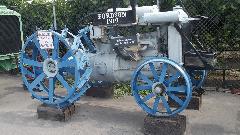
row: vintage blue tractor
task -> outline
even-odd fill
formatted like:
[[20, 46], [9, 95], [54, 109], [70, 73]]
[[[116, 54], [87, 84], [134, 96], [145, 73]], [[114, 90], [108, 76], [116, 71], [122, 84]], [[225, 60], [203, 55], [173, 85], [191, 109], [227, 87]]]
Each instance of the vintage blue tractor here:
[[[104, 81], [105, 82], [131, 82], [132, 93], [138, 105], [147, 113], [154, 116], [172, 116], [178, 114], [186, 108], [192, 96], [192, 91], [199, 91], [207, 74], [207, 70], [211, 69], [212, 65], [213, 54], [208, 52], [199, 51], [191, 41], [189, 37], [185, 36], [184, 29], [184, 25], [200, 20], [202, 18], [190, 18], [183, 10], [180, 6], [174, 7], [172, 11], [164, 12], [160, 12], [158, 6], [146, 6], [138, 7], [132, 2], [130, 8], [113, 8], [108, 10], [104, 13], [99, 13], [92, 15], [92, 24], [80, 30], [77, 35], [70, 33], [67, 28], [58, 33], [52, 30], [39, 30], [29, 37], [22, 49], [20, 64], [23, 81], [33, 97], [48, 105], [63, 108], [79, 100], [84, 93], [91, 87], [90, 82]], [[170, 98], [179, 106], [174, 108], [170, 107], [169, 102]], [[138, 32], [138, 27], [152, 27], [146, 32], [139, 30]], [[179, 95], [184, 95], [185, 98], [180, 98]], [[182, 44], [184, 39], [187, 44]], [[118, 31], [123, 30], [122, 34]]]

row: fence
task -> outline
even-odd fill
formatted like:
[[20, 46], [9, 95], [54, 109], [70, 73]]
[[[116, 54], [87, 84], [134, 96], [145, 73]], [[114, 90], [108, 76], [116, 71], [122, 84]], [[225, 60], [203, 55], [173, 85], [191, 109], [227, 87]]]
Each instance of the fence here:
[[200, 21], [196, 24], [192, 34], [197, 36], [203, 45], [206, 50], [212, 51], [216, 53], [217, 64], [214, 71], [211, 71], [206, 82], [206, 86], [222, 87], [233, 88], [239, 88], [240, 84], [240, 74], [239, 70], [240, 62], [240, 26], [239, 24], [240, 20], [240, 16], [238, 8], [240, 6], [240, 2], [237, 0], [207, 0], [203, 1], [197, 0], [184, 0], [180, 2], [188, 12], [190, 16], [194, 16], [199, 15], [209, 17], [203, 21]]

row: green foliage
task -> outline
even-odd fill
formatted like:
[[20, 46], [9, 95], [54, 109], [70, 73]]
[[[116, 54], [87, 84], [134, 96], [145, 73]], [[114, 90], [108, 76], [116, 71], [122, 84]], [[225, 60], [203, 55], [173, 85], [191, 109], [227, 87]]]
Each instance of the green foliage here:
[[[200, 37], [200, 40], [207, 42], [207, 46], [214, 48], [217, 50], [224, 50], [230, 47], [236, 50], [240, 50], [240, 12], [238, 9], [240, 6], [240, 1], [238, 0], [225, 1], [219, 0], [203, 0], [205, 1], [197, 0], [160, 0], [161, 4], [161, 11], [171, 10], [175, 4], [183, 4], [185, 8], [191, 16], [202, 15], [208, 16], [214, 20], [205, 24], [204, 24], [203, 29], [206, 29], [205, 33]], [[88, 24], [90, 19], [89, 14], [99, 12], [106, 11], [107, 9], [112, 7], [112, 0], [56, 0], [56, 4], [57, 18], [58, 28], [61, 29], [65, 27], [65, 24], [74, 34], [83, 26]], [[1, 0], [0, 5], [5, 5], [12, 9], [13, 9], [22, 14], [23, 21], [24, 27], [24, 36], [29, 36], [36, 30], [36, 26], [42, 29], [50, 29], [53, 23], [52, 7], [52, 3], [47, 0], [35, 0], [30, 4], [25, 0]], [[138, 6], [148, 5], [152, 5], [156, 4], [156, 0], [138, 0]], [[129, 0], [119, 0], [120, 2], [119, 7], [129, 7]], [[209, 25], [209, 23], [214, 23], [213, 25]]]
[[[120, 98], [125, 96], [129, 96], [132, 95], [131, 86], [130, 87], [129, 83], [118, 83], [114, 84], [114, 98]], [[141, 90], [139, 93], [140, 95], [145, 96], [153, 92], [150, 90]]]
[[200, 37], [201, 41], [205, 43], [205, 46], [213, 48], [213, 49], [218, 51], [229, 50], [229, 49], [234, 50], [240, 50], [240, 39], [239, 41], [240, 33], [240, 13], [239, 9], [240, 5], [240, 1], [238, 0], [231, 0], [227, 1], [219, 0], [182, 0], [186, 9], [192, 17], [193, 16], [200, 15], [209, 17], [210, 21], [206, 21], [201, 24], [197, 24], [202, 26], [204, 33], [202, 33]]
[[118, 84], [114, 84], [114, 98], [119, 98], [123, 97], [127, 95], [131, 95], [132, 91], [131, 93], [131, 88], [129, 84], [130, 83], [116, 83]]

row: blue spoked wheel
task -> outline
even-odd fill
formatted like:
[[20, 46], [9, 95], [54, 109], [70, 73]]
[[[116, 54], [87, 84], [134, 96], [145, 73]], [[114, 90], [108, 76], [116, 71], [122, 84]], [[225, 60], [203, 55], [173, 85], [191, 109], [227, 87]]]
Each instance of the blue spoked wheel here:
[[193, 88], [197, 90], [202, 87], [203, 84], [206, 78], [208, 73], [207, 70], [187, 70], [187, 71], [190, 76], [192, 83]]
[[[32, 95], [32, 97], [37, 99], [44, 103], [55, 106], [59, 107], [63, 107], [74, 102], [80, 98], [80, 96], [84, 94], [89, 87], [88, 82], [92, 70], [89, 65], [88, 60], [84, 53], [74, 44], [70, 45], [59, 33], [52, 31], [40, 31], [43, 32], [51, 32], [53, 43], [53, 48], [44, 48], [40, 47], [38, 32], [35, 33], [28, 38], [24, 46], [23, 45], [20, 61], [20, 66], [23, 80], [24, 84]], [[71, 49], [76, 48], [78, 49]], [[79, 44], [76, 45], [79, 46]]]
[[[133, 75], [131, 83], [132, 91], [136, 101], [141, 108], [146, 112], [151, 115], [156, 116], [172, 116], [177, 114], [184, 110], [187, 106], [191, 98], [192, 94], [192, 86], [190, 78], [185, 70], [180, 65], [173, 61], [169, 59], [165, 58], [153, 58], [142, 63], [136, 70]], [[176, 108], [171, 108], [169, 104], [169, 100], [174, 100], [172, 101], [179, 106]], [[178, 95], [185, 95], [186, 99], [179, 98]]]

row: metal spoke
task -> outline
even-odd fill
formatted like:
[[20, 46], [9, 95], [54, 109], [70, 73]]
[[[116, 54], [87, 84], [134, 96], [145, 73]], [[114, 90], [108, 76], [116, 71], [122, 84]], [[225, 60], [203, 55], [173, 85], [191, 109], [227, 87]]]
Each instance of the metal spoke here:
[[33, 48], [32, 59], [33, 57], [35, 61], [37, 58], [38, 53], [38, 49], [35, 47]]
[[155, 115], [158, 110], [158, 106], [160, 101], [160, 97], [156, 97], [153, 107], [153, 112]]
[[65, 52], [65, 54], [62, 58], [62, 61], [66, 61], [68, 58], [72, 56], [71, 50], [69, 50], [69, 52], [68, 50], [66, 54]]
[[74, 66], [75, 64], [74, 59], [70, 60], [68, 60], [60, 62], [58, 65], [59, 68], [70, 67]]
[[[48, 88], [46, 88], [44, 84], [42, 82], [38, 85], [40, 85], [40, 89], [44, 92], [48, 94], [49, 94], [49, 92]], [[64, 98], [64, 97], [54, 94], [54, 91], [53, 94], [54, 95], [53, 98], [55, 100], [57, 100], [57, 98]], [[49, 96], [48, 98], [45, 99], [48, 100], [49, 100]], [[55, 82], [55, 80], [53, 81]], [[54, 84], [55, 84], [56, 83], [54, 83]]]
[[146, 82], [150, 85], [154, 84], [153, 83], [149, 78], [140, 72], [139, 73], [139, 77], [142, 79], [144, 79], [142, 80]]
[[151, 93], [149, 94], [142, 99], [144, 103], [145, 102], [147, 101], [156, 95], [153, 93]]
[[81, 79], [80, 76], [81, 75], [77, 69], [78, 68], [75, 68], [74, 73], [74, 74], [76, 81], [74, 83], [74, 87], [77, 87], [78, 86], [78, 82], [81, 82], [79, 80]]
[[30, 84], [30, 88], [32, 89], [44, 79], [45, 75], [46, 74], [42, 73]]
[[[59, 73], [67, 72], [71, 74], [72, 75], [74, 75], [75, 74], [74, 69], [75, 71], [75, 67], [63, 67], [61, 68], [60, 66], [59, 71]], [[58, 66], [59, 66], [59, 65], [58, 64]], [[80, 74], [80, 73], [79, 72], [79, 74]], [[61, 73], [61, 75], [62, 75], [62, 74]], [[79, 78], [80, 78], [80, 77], [79, 76]]]
[[23, 74], [28, 75], [32, 77], [35, 77], [35, 75], [31, 72], [30, 71], [23, 67], [22, 70], [23, 70]]
[[180, 72], [176, 72], [176, 74], [173, 74], [175, 75], [171, 77], [168, 81], [169, 84], [177, 79], [181, 76]]
[[161, 99], [163, 103], [163, 105], [166, 109], [169, 114], [173, 113], [172, 112], [167, 102], [167, 101], [164, 96], [161, 96]]
[[162, 66], [162, 70], [160, 76], [159, 81], [161, 84], [164, 80], [166, 75], [167, 69], [167, 64], [165, 62]]
[[36, 35], [33, 39], [33, 41], [35, 44], [35, 45], [38, 49], [43, 58], [46, 59], [48, 56], [47, 52], [46, 51], [46, 50], [40, 48], [40, 45], [39, 40], [38, 42]]
[[58, 73], [56, 77], [57, 77], [57, 78], [61, 83], [67, 90], [67, 91], [69, 94], [72, 89], [73, 88], [68, 85], [68, 84], [60, 74]]
[[48, 88], [46, 88], [45, 84], [42, 83], [44, 82], [40, 82], [39, 85], [39, 89], [48, 94], [49, 92]]
[[31, 66], [39, 67], [43, 67], [43, 64], [37, 61], [32, 60], [24, 58], [22, 58], [24, 64]]
[[170, 92], [185, 92], [187, 88], [188, 87], [181, 85], [183, 86], [173, 87], [167, 87], [167, 91]]
[[24, 54], [23, 52], [22, 57], [27, 59], [31, 59], [25, 52]]
[[149, 63], [150, 68], [153, 74], [155, 80], [158, 81], [159, 76], [158, 75], [157, 71], [156, 71], [153, 63]]
[[[38, 53], [38, 49], [35, 47], [34, 46], [32, 56], [33, 60], [37, 61], [38, 60], [37, 57]], [[35, 75], [36, 73], [36, 67], [34, 65], [33, 69]], [[34, 75], [34, 77], [35, 77], [35, 76]]]
[[141, 90], [151, 90], [152, 88], [152, 86], [150, 85], [140, 85], [142, 86], [138, 86], [137, 85], [136, 90], [140, 91]]
[[59, 48], [59, 39], [56, 34], [55, 36], [54, 34], [54, 49], [52, 51], [52, 57], [54, 60], [58, 58]]
[[167, 92], [167, 95], [170, 97], [180, 105], [182, 106], [184, 103], [181, 99], [174, 95], [174, 94]]
[[53, 78], [49, 78], [49, 94], [48, 92], [49, 97], [49, 101], [52, 102], [53, 102], [54, 89], [55, 85], [54, 80]]

